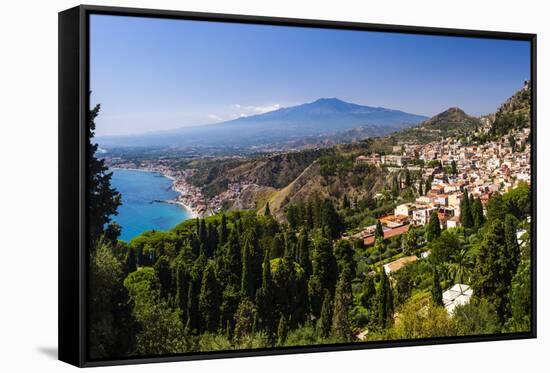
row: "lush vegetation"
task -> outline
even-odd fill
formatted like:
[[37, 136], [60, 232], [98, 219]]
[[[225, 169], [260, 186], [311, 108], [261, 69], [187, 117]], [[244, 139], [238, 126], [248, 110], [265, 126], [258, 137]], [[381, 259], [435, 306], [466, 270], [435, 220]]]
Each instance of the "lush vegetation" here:
[[[400, 203], [413, 199], [431, 182], [409, 172], [385, 173], [382, 197], [314, 196], [301, 203], [291, 203], [286, 207], [284, 219], [275, 219], [268, 204], [260, 215], [255, 211], [234, 211], [201, 219], [188, 220], [167, 232], [149, 231], [135, 238], [128, 244], [117, 240], [119, 229], [110, 220], [120, 203], [120, 195], [110, 187], [110, 173], [91, 151], [91, 166], [93, 202], [91, 206], [90, 297], [90, 357], [99, 358], [206, 351], [340, 343], [528, 331], [531, 326], [531, 274], [529, 234], [530, 188], [526, 183], [503, 195], [495, 194], [484, 209], [480, 201], [465, 193], [461, 207], [462, 228], [442, 230], [436, 213], [424, 227], [411, 229], [401, 236], [385, 240], [377, 218]], [[346, 179], [359, 172], [371, 175], [370, 167], [353, 164], [351, 156], [326, 155], [320, 161], [322, 174], [328, 184], [339, 178]], [[470, 284], [474, 291], [471, 302], [449, 314], [442, 304], [442, 292], [456, 283]], [[353, 233], [355, 228], [378, 223], [376, 241], [371, 247], [342, 237], [344, 233]], [[382, 265], [404, 256], [416, 255], [430, 251], [429, 257], [419, 259], [388, 275]], [[519, 226], [528, 229], [521, 247], [515, 237]], [[90, 127], [93, 135], [95, 112]], [[452, 166], [445, 172], [454, 173]]]

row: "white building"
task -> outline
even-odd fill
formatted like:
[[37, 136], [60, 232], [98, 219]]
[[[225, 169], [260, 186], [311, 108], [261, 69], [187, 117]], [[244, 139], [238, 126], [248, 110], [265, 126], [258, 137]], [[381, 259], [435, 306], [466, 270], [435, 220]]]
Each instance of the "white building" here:
[[460, 305], [464, 305], [469, 303], [470, 299], [473, 294], [473, 290], [471, 289], [469, 285], [459, 284], [455, 284], [454, 286], [447, 290], [443, 292], [443, 303], [448, 313], [452, 316], [455, 308]]

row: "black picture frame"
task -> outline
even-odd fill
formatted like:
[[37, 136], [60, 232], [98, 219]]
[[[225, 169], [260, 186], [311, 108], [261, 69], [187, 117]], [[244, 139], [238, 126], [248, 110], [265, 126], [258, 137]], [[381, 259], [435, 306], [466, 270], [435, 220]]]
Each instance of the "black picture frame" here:
[[[161, 10], [81, 5], [59, 13], [59, 69], [58, 73], [59, 101], [59, 190], [58, 303], [59, 309], [58, 322], [59, 360], [81, 367], [192, 360], [335, 351], [410, 346], [536, 338], [537, 323], [536, 270], [536, 201], [537, 197], [536, 160], [536, 86], [536, 34], [374, 24], [349, 22], [252, 16]], [[91, 360], [87, 355], [87, 230], [87, 166], [89, 141], [87, 127], [89, 103], [89, 17], [94, 14], [209, 21], [266, 25], [274, 25], [416, 34], [529, 41], [531, 46], [531, 82], [532, 86], [531, 119], [532, 196], [531, 207], [532, 226], [531, 241], [532, 305], [531, 332], [459, 337], [450, 337], [297, 347], [231, 351], [216, 351], [205, 353], [189, 353], [166, 356], [149, 356], [104, 360]]]

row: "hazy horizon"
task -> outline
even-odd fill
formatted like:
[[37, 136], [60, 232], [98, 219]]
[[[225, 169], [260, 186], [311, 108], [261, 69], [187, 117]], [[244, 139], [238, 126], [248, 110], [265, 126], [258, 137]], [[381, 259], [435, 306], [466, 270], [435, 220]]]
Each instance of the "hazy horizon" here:
[[334, 97], [355, 104], [392, 109], [420, 115], [431, 116], [456, 105], [473, 116], [492, 113], [530, 77], [530, 47], [528, 42], [518, 41], [290, 27], [250, 25], [132, 17], [93, 15], [90, 22], [90, 64], [91, 104], [101, 103], [102, 109], [97, 121], [97, 136], [129, 135], [216, 123], [315, 101], [320, 98]]

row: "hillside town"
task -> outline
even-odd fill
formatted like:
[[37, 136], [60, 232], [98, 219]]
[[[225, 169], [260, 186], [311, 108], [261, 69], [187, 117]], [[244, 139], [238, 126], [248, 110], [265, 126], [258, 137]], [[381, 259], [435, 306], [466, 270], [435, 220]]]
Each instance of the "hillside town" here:
[[[437, 211], [441, 228], [455, 228], [460, 226], [460, 207], [465, 189], [472, 197], [480, 199], [484, 207], [493, 193], [506, 193], [522, 182], [531, 183], [531, 146], [529, 142], [530, 129], [526, 128], [512, 135], [513, 141], [506, 139], [491, 141], [481, 145], [464, 145], [460, 140], [452, 139], [420, 145], [405, 144], [394, 146], [392, 154], [382, 155], [376, 153], [358, 156], [355, 162], [386, 167], [391, 173], [406, 170], [420, 172], [422, 177], [418, 180], [431, 180], [424, 193], [416, 198], [415, 201], [397, 205], [392, 215], [383, 216], [379, 220], [384, 228], [384, 238], [390, 238], [407, 232], [409, 225], [422, 226], [427, 224], [432, 211]], [[375, 225], [365, 228], [351, 237], [363, 240], [365, 245], [374, 245]], [[419, 160], [429, 167], [422, 167], [412, 160]], [[425, 187], [419, 182], [416, 186], [417, 191]]]

